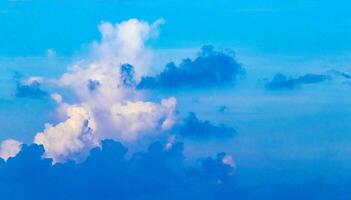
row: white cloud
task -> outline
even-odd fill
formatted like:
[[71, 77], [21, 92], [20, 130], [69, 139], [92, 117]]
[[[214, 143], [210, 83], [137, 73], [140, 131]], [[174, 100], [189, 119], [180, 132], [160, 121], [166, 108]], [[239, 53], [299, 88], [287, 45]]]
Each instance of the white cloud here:
[[15, 140], [11, 139], [7, 139], [2, 142], [0, 146], [0, 157], [4, 159], [6, 161], [8, 158], [13, 157], [17, 155], [21, 148], [22, 142]]
[[62, 162], [68, 158], [78, 160], [84, 158], [84, 154], [92, 147], [98, 145], [102, 139], [115, 139], [121, 141], [132, 142], [146, 137], [160, 134], [172, 127], [175, 122], [176, 99], [172, 97], [161, 101], [160, 103], [146, 102], [143, 94], [132, 87], [124, 87], [121, 77], [121, 65], [126, 63], [134, 65], [136, 80], [148, 72], [152, 58], [152, 51], [144, 45], [147, 40], [158, 35], [158, 27], [164, 20], [158, 20], [152, 24], [142, 21], [132, 19], [121, 23], [113, 24], [105, 22], [98, 26], [102, 36], [101, 41], [93, 43], [91, 52], [88, 57], [69, 67], [69, 71], [62, 76], [57, 82], [58, 86], [71, 90], [76, 97], [75, 101], [76, 105], [71, 105], [64, 102], [62, 96], [56, 92], [50, 96], [58, 105], [57, 110], [60, 118], [64, 121], [56, 125], [48, 124], [43, 132], [39, 133], [35, 136], [34, 143], [43, 144], [45, 151], [45, 156], [53, 158], [55, 162]]
[[46, 124], [43, 132], [37, 134], [34, 139], [34, 143], [43, 145], [45, 149], [45, 156], [51, 158], [56, 162], [62, 162], [69, 158], [78, 161], [84, 158], [92, 147], [98, 146], [100, 141], [104, 139], [115, 139], [121, 141], [131, 142], [151, 136], [156, 136], [163, 133], [167, 130], [171, 128], [176, 121], [176, 99], [173, 97], [167, 99], [163, 99], [161, 103], [157, 103], [140, 101], [121, 103], [115, 103], [108, 112], [110, 113], [96, 111], [95, 114], [85, 103], [79, 106], [75, 105], [70, 105], [62, 102], [62, 97], [58, 94], [52, 94], [52, 98], [58, 103], [58, 115], [62, 118], [66, 120], [56, 125]]
[[95, 42], [93, 46], [95, 52], [100, 58], [104, 60], [106, 59], [110, 61], [120, 61], [116, 64], [126, 63], [133, 64], [136, 68], [137, 73], [137, 78], [141, 75], [143, 75], [148, 72], [148, 64], [150, 64], [150, 60], [153, 53], [145, 46], [145, 42], [151, 38], [158, 36], [158, 26], [165, 21], [162, 19], [158, 20], [151, 24], [149, 24], [146, 22], [135, 19], [132, 19], [127, 21], [113, 25], [113, 24], [105, 22], [100, 25], [99, 29], [102, 35], [102, 41], [99, 43]]
[[46, 124], [45, 130], [35, 136], [34, 143], [43, 145], [45, 149], [45, 156], [48, 157], [53, 158], [54, 162], [59, 162], [69, 158], [75, 159], [77, 155], [84, 153], [92, 147], [97, 146], [99, 143], [98, 139], [95, 134], [96, 124], [91, 112], [86, 108], [82, 106], [71, 105], [67, 109], [67, 120], [56, 125]]
[[124, 104], [120, 103], [116, 103], [111, 109], [111, 113], [113, 117], [116, 127], [120, 134], [118, 139], [131, 140], [135, 140], [140, 138], [146, 135], [155, 134], [159, 133], [168, 129], [174, 124], [175, 120], [175, 110], [176, 102], [175, 98], [171, 98], [162, 100], [161, 104], [158, 104], [150, 102], [144, 102], [140, 101], [134, 102], [128, 102]]
[[[150, 65], [152, 58], [152, 51], [145, 46], [145, 42], [156, 35], [158, 26], [162, 20], [159, 20], [152, 24], [134, 19], [132, 19], [115, 25], [106, 22], [98, 26], [102, 36], [101, 42], [94, 42], [92, 46], [92, 52], [89, 58], [85, 59], [70, 67], [69, 72], [65, 74], [58, 80], [58, 84], [69, 88], [73, 90], [80, 100], [88, 104], [94, 109], [103, 109], [107, 110], [117, 101], [122, 101], [128, 99], [140, 99], [140, 94], [134, 90], [132, 91], [128, 88], [122, 87], [123, 84], [120, 78], [120, 68], [122, 64], [128, 63], [134, 66], [135, 70], [135, 78], [138, 79], [149, 71]], [[93, 92], [88, 86], [89, 81], [93, 81], [99, 84]]]

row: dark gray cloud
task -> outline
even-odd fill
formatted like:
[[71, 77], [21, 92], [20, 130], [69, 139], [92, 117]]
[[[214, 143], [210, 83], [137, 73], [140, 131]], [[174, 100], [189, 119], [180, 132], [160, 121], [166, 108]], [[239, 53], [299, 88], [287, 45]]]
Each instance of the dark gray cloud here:
[[243, 75], [244, 71], [241, 64], [236, 61], [232, 55], [224, 52], [217, 51], [211, 46], [204, 46], [198, 56], [198, 57], [193, 60], [189, 59], [184, 59], [179, 66], [172, 62], [166, 65], [165, 69], [158, 75], [153, 77], [143, 77], [137, 87], [139, 89], [175, 89], [187, 87], [194, 88], [200, 88], [217, 86], [221, 86], [234, 83], [239, 75]]
[[306, 84], [314, 84], [326, 81], [326, 80], [330, 79], [330, 75], [316, 74], [306, 74], [302, 76], [295, 78], [289, 77], [281, 73], [279, 73], [274, 76], [272, 80], [268, 81], [265, 86], [267, 89], [272, 90], [289, 90], [294, 89]]

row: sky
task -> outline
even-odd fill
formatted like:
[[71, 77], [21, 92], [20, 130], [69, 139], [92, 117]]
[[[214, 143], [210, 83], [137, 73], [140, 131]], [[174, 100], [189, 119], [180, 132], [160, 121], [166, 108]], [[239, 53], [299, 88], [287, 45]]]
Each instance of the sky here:
[[135, 0], [88, 0], [84, 1], [32, 0], [5, 0], [0, 2], [0, 196], [5, 199], [222, 199], [346, 199], [350, 196], [351, 164], [350, 154], [351, 106], [351, 48], [351, 3], [345, 0], [328, 1], [324, 0], [269, 1], [253, 0], [199, 0], [189, 1], [181, 0], [155, 1]]

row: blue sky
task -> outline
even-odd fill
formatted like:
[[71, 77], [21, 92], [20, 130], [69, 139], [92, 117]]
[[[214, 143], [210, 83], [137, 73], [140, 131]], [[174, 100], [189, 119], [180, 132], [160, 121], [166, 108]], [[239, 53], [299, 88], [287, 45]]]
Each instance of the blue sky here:
[[[351, 3], [345, 0], [334, 1], [300, 0], [292, 1], [234, 0], [170, 1], [115, 0], [60, 1], [56, 0], [13, 0], [0, 2], [0, 174], [6, 181], [0, 181], [0, 194], [6, 199], [40, 198], [75, 199], [163, 199], [172, 195], [175, 199], [201, 198], [206, 199], [328, 199], [332, 198], [343, 199], [349, 197], [351, 128], [351, 72], [350, 68], [351, 60]], [[65, 187], [68, 181], [75, 190]], [[61, 194], [52, 198], [51, 192]]]
[[167, 20], [167, 25], [162, 28], [162, 36], [154, 43], [157, 48], [185, 48], [202, 46], [204, 43], [229, 47], [248, 47], [266, 52], [283, 53], [317, 53], [322, 54], [347, 52], [350, 42], [350, 17], [348, 13], [351, 5], [348, 1], [342, 0], [332, 2], [323, 0], [319, 1], [262, 1], [258, 0], [248, 1], [234, 0], [236, 1], [220, 0], [215, 2], [210, 0], [200, 1], [164, 1], [156, 0], [151, 3], [138, 0], [127, 1], [123, 0], [79, 1], [74, 2], [49, 0], [44, 2], [40, 1], [18, 0], [18, 1], [1, 1], [1, 21], [2, 33], [1, 42], [2, 46], [1, 55], [42, 55], [48, 48], [53, 48], [60, 54], [68, 56], [80, 49], [82, 45], [87, 44], [99, 37], [96, 27], [101, 21], [117, 22], [131, 18], [135, 18], [152, 21], [162, 17]]

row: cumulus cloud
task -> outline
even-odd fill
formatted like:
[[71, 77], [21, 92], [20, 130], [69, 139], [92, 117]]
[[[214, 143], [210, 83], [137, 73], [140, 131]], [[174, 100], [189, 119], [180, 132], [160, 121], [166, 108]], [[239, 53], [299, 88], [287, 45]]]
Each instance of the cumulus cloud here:
[[64, 161], [64, 159], [68, 157], [73, 158], [78, 154], [84, 153], [84, 150], [88, 150], [92, 147], [97, 145], [99, 141], [94, 131], [97, 129], [96, 124], [91, 112], [86, 108], [82, 106], [76, 106], [75, 105], [67, 107], [67, 120], [56, 125], [46, 124], [43, 132], [39, 133], [35, 136], [34, 141], [37, 144], [42, 144], [45, 149], [45, 156], [52, 158], [55, 162]]
[[[238, 187], [236, 180], [236, 163], [231, 155], [220, 153], [213, 157], [200, 158], [197, 163], [184, 163], [183, 144], [176, 142], [176, 137], [180, 136], [198, 139], [207, 138], [227, 138], [235, 134], [235, 130], [223, 125], [217, 125], [198, 119], [193, 112], [180, 124], [175, 126], [176, 120], [176, 98], [164, 98], [160, 103], [146, 101], [143, 93], [134, 89], [138, 82], [141, 89], [154, 87], [163, 89], [187, 87], [199, 87], [217, 86], [235, 82], [237, 75], [242, 73], [242, 68], [232, 57], [222, 52], [215, 51], [206, 46], [195, 60], [185, 60], [178, 66], [170, 63], [166, 70], [156, 77], [146, 77], [153, 52], [145, 46], [145, 42], [158, 34], [157, 27], [163, 20], [150, 24], [134, 19], [118, 24], [103, 23], [99, 28], [103, 40], [93, 43], [91, 55], [71, 66], [69, 71], [57, 80], [57, 84], [71, 90], [72, 98], [69, 104], [63, 96], [57, 93], [50, 95], [58, 105], [57, 110], [62, 122], [55, 124], [46, 124], [44, 130], [36, 135], [32, 145], [22, 145], [20, 141], [6, 140], [0, 146], [0, 164], [0, 197], [4, 199], [167, 199], [329, 199], [347, 199], [350, 195], [350, 184], [338, 184], [331, 186], [319, 181], [290, 187], [285, 185], [272, 186], [266, 184], [243, 190]], [[166, 143], [153, 143], [147, 150], [127, 155], [128, 149], [121, 144], [105, 138], [118, 139], [123, 142], [161, 134], [172, 130], [176, 134], [169, 137]], [[324, 76], [310, 74], [296, 78], [278, 78], [272, 82], [273, 88], [292, 88], [305, 84], [310, 84], [324, 81]], [[20, 96], [30, 97], [40, 94], [41, 79], [34, 77], [20, 83]], [[254, 173], [262, 175], [262, 171], [266, 172], [266, 168]], [[224, 112], [227, 108], [221, 107], [219, 111]], [[249, 185], [251, 180], [244, 180]]]
[[164, 70], [158, 75], [154, 77], [147, 76], [143, 77], [138, 85], [138, 89], [151, 89], [155, 88], [164, 89], [174, 89], [186, 87], [199, 88], [224, 85], [234, 83], [239, 75], [243, 74], [244, 71], [240, 63], [237, 62], [233, 56], [225, 52], [217, 51], [211, 46], [204, 46], [198, 56], [198, 57], [193, 60], [189, 59], [184, 59], [182, 63], [177, 67], [174, 62], [167, 64]]
[[[51, 158], [56, 162], [62, 162], [68, 159], [79, 160], [83, 159], [90, 148], [98, 145], [99, 141], [108, 138], [129, 142], [162, 133], [171, 128], [175, 122], [176, 98], [163, 99], [160, 103], [146, 101], [143, 93], [135, 89], [136, 82], [149, 71], [150, 64], [152, 57], [152, 51], [145, 45], [146, 41], [158, 35], [158, 27], [164, 20], [158, 20], [151, 24], [136, 19], [132, 19], [121, 23], [113, 24], [105, 22], [100, 25], [101, 41], [95, 41], [91, 46], [91, 50], [87, 57], [70, 66], [67, 72], [54, 82], [63, 90], [68, 90], [72, 94], [71, 103], [66, 103], [63, 96], [57, 93], [51, 95], [52, 99], [58, 104], [57, 113], [62, 122], [55, 125], [47, 124], [44, 130], [35, 136], [34, 143], [44, 145], [46, 157]], [[30, 84], [40, 84], [36, 80]]]
[[[207, 121], [198, 120], [195, 114], [191, 114], [182, 124], [173, 129], [177, 121], [176, 108], [177, 100], [173, 97], [162, 99], [158, 102], [147, 101], [144, 92], [136, 89], [136, 84], [148, 73], [153, 52], [144, 44], [150, 39], [158, 35], [158, 27], [164, 20], [159, 20], [151, 24], [134, 19], [115, 24], [105, 22], [100, 25], [101, 40], [92, 43], [90, 54], [69, 67], [67, 72], [55, 81], [61, 92], [67, 90], [70, 95], [70, 102], [66, 101], [64, 94], [54, 93], [50, 96], [57, 104], [57, 114], [61, 122], [56, 124], [46, 123], [44, 130], [35, 135], [34, 143], [43, 146], [45, 150], [44, 157], [53, 159], [53, 163], [60, 163], [69, 160], [82, 161], [87, 156], [89, 149], [99, 146], [99, 142], [105, 139], [113, 139], [130, 144], [146, 138], [153, 138], [164, 135], [168, 137], [170, 132], [175, 130], [183, 136], [196, 138], [217, 137], [229, 137], [236, 131], [222, 125], [216, 126]], [[241, 65], [231, 56], [225, 53], [216, 51], [208, 46], [203, 48], [197, 59], [193, 60], [184, 60], [180, 66], [164, 73], [171, 78], [177, 79], [181, 82], [194, 80], [196, 82], [187, 82], [195, 86], [228, 83], [235, 81], [237, 75], [242, 72]], [[22, 83], [30, 88], [32, 93], [38, 90], [42, 80], [34, 77]]]
[[235, 169], [224, 161], [226, 154], [220, 153], [214, 158], [210, 157], [200, 158], [196, 164], [189, 165], [184, 162], [183, 143], [176, 143], [170, 148], [165, 149], [162, 143], [158, 142], [151, 144], [147, 150], [135, 153], [130, 156], [126, 156], [128, 149], [118, 142], [111, 140], [103, 140], [100, 146], [92, 149], [86, 160], [78, 164], [71, 162], [52, 164], [50, 159], [42, 158], [44, 151], [43, 146], [34, 144], [29, 146], [24, 145], [18, 155], [0, 164], [0, 196], [5, 199], [130, 199], [164, 199], [168, 198], [175, 199], [192, 199], [196, 197], [202, 197], [206, 199], [223, 199], [222, 196], [231, 197], [238, 196], [235, 184], [233, 184]]
[[97, 41], [93, 43], [90, 57], [82, 60], [69, 68], [69, 72], [64, 74], [58, 81], [58, 85], [66, 87], [74, 91], [80, 101], [84, 102], [94, 109], [100, 109], [103, 107], [107, 109], [117, 102], [140, 98], [140, 94], [133, 89], [129, 87], [133, 82], [138, 80], [142, 76], [148, 73], [153, 55], [151, 50], [144, 43], [151, 38], [157, 36], [158, 30], [158, 26], [163, 20], [159, 20], [151, 24], [136, 19], [132, 19], [121, 23], [113, 24], [105, 22], [98, 26], [102, 36], [101, 41]]
[[[183, 144], [177, 142], [167, 149], [161, 142], [152, 143], [146, 151], [137, 152], [127, 157], [128, 149], [118, 142], [111, 140], [103, 140], [99, 146], [92, 149], [87, 159], [78, 164], [73, 161], [53, 164], [51, 159], [43, 158], [44, 150], [43, 145], [23, 145], [19, 153], [5, 162], [0, 159], [0, 195], [2, 199], [88, 199], [126, 199], [131, 200], [170, 199], [201, 199], [208, 200], [219, 199], [223, 200], [238, 199], [348, 199], [351, 194], [350, 190], [351, 186], [348, 178], [328, 182], [319, 176], [297, 184], [291, 183], [291, 176], [283, 176], [279, 174], [270, 174], [268, 179], [263, 178], [262, 184], [254, 182], [268, 169], [253, 169], [249, 175], [244, 171], [238, 170], [232, 157], [224, 153], [220, 153], [213, 157], [203, 157], [191, 164], [185, 162], [186, 158], [183, 153]], [[241, 177], [247, 177], [247, 179], [237, 181]]]
[[145, 41], [158, 35], [158, 26], [163, 23], [163, 19], [158, 20], [151, 24], [149, 24], [146, 22], [135, 19], [132, 19], [127, 21], [113, 25], [113, 24], [105, 22], [100, 25], [99, 29], [102, 35], [102, 41], [99, 43], [94, 43], [94, 50], [97, 55], [103, 60], [107, 59], [110, 63], [112, 60], [120, 62], [115, 63], [118, 64], [129, 63], [136, 66], [137, 75], [137, 79], [140, 75], [143, 75], [148, 72], [147, 64], [149, 64], [151, 51], [145, 46]]
[[160, 131], [164, 131], [170, 129], [175, 122], [175, 114], [176, 100], [177, 99], [173, 98], [161, 100], [161, 104], [157, 104], [150, 102], [144, 102], [140, 101], [134, 102], [130, 102], [115, 104], [111, 109], [111, 113], [117, 129], [121, 132], [121, 137], [128, 140], [134, 140], [138, 138], [143, 136], [143, 134], [154, 134]]
[[173, 132], [184, 137], [187, 137], [195, 139], [206, 139], [210, 138], [215, 139], [220, 139], [232, 137], [236, 132], [233, 128], [228, 127], [224, 125], [215, 125], [213, 124], [209, 121], [203, 121], [199, 119], [198, 118], [195, 114], [191, 112], [183, 121], [183, 122], [174, 127]]
[[7, 139], [2, 142], [0, 146], [0, 157], [6, 161], [8, 158], [16, 156], [18, 152], [19, 152], [21, 148], [22, 142], [15, 140], [11, 139]]
[[310, 84], [314, 84], [326, 81], [330, 78], [330, 76], [321, 74], [306, 74], [302, 76], [296, 78], [288, 77], [284, 74], [278, 73], [273, 78], [273, 79], [266, 83], [265, 87], [270, 90], [288, 90], [297, 88], [303, 85]]

